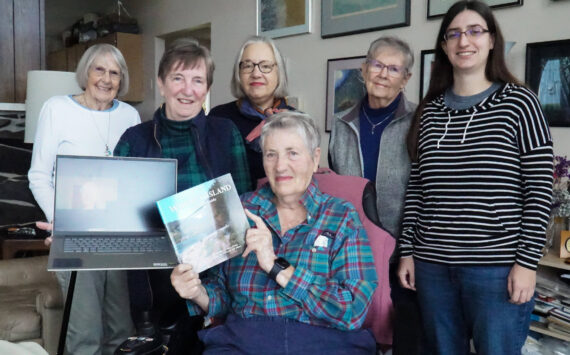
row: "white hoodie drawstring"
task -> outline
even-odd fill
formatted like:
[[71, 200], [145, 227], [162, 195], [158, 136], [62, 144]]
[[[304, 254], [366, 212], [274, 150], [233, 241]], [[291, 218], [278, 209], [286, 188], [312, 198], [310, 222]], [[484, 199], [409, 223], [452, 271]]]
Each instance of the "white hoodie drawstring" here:
[[445, 137], [447, 133], [448, 129], [448, 124], [450, 123], [451, 117], [449, 111], [448, 112], [448, 120], [445, 125], [445, 129], [444, 133], [437, 142], [437, 149], [441, 148], [440, 147], [440, 143]]
[[476, 109], [475, 109], [468, 122], [464, 130], [463, 139], [462, 137], [461, 143], [464, 143], [466, 136], [467, 131], [470, 124], [476, 112], [477, 112]]

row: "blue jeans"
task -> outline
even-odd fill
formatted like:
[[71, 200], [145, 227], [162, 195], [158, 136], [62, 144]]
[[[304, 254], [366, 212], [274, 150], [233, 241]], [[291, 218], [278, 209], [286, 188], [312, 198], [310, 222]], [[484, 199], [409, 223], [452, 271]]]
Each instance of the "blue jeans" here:
[[267, 317], [257, 316], [250, 318], [242, 318], [231, 313], [222, 325], [201, 330], [198, 334], [205, 346], [204, 355], [210, 355], [223, 353], [234, 354], [299, 355], [376, 355], [375, 339], [370, 331], [366, 329], [347, 331], [310, 325], [282, 317]]
[[427, 341], [434, 354], [454, 355], [469, 354], [469, 341], [472, 337], [477, 354], [520, 355], [530, 325], [530, 315], [534, 306], [534, 300], [521, 305], [510, 304], [507, 286], [507, 279], [511, 266], [449, 266], [424, 262], [415, 260], [415, 272], [416, 286], [422, 314]]

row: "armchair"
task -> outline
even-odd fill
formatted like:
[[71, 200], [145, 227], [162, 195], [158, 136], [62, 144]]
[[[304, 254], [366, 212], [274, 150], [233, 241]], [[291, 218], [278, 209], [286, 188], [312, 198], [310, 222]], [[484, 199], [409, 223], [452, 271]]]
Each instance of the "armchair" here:
[[56, 354], [63, 313], [63, 299], [60, 287], [54, 274], [47, 271], [47, 256], [0, 260], [0, 339], [12, 342], [31, 341], [36, 342], [45, 348], [49, 354]]

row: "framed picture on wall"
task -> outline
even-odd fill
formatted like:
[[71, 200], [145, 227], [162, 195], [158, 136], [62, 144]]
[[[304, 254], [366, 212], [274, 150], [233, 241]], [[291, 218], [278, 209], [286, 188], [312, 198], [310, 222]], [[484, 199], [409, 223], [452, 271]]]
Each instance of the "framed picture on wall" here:
[[421, 50], [420, 85], [420, 101], [423, 99], [428, 90], [430, 81], [433, 62], [435, 58], [435, 50], [430, 49], [430, 50]]
[[345, 58], [331, 59], [327, 60], [327, 86], [325, 131], [330, 132], [332, 128], [332, 122], [335, 114], [345, 111], [358, 103], [363, 98], [366, 91], [363, 79], [361, 73], [361, 67], [366, 57], [363, 56]]
[[311, 25], [311, 0], [256, 0], [257, 4], [256, 8], [257, 16], [257, 35], [265, 36], [273, 38], [289, 36], [306, 33], [310, 33]]
[[570, 40], [562, 40], [546, 42], [528, 43], [526, 51], [526, 61], [525, 80], [528, 85], [537, 95], [547, 120], [550, 126], [565, 127], [570, 127]]
[[[427, 18], [436, 18], [445, 15], [446, 11], [458, 0], [428, 0]], [[496, 8], [512, 6], [523, 6], [523, 0], [482, 0], [486, 3], [492, 8]]]
[[398, 27], [410, 26], [410, 0], [363, 0], [359, 1], [349, 0], [322, 0], [321, 7], [321, 38], [327, 38]]

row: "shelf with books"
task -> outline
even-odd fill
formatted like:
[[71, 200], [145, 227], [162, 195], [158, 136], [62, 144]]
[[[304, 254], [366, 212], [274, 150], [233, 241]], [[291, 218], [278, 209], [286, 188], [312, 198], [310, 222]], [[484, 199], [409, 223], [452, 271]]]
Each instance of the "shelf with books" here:
[[548, 329], [547, 326], [541, 323], [532, 321], [530, 326], [530, 330], [535, 331], [542, 334], [556, 338], [561, 340], [570, 342], [570, 335]]
[[563, 258], [558, 257], [557, 252], [552, 249], [539, 261], [539, 265], [541, 265], [555, 268], [565, 270], [569, 270], [570, 272], [570, 264], [566, 264]]

